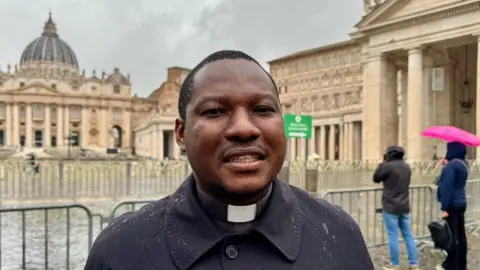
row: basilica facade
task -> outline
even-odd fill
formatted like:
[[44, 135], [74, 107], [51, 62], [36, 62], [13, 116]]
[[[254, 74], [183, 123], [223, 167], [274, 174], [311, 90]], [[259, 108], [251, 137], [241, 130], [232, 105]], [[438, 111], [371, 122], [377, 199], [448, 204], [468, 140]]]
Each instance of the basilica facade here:
[[[387, 146], [398, 145], [405, 147], [407, 158], [413, 161], [437, 159], [445, 155], [445, 142], [422, 137], [421, 130], [433, 125], [453, 125], [475, 134], [480, 134], [480, 86], [479, 82], [480, 69], [480, 0], [364, 0], [364, 14], [347, 41], [295, 53], [270, 61], [270, 72], [278, 85], [283, 109], [287, 113], [313, 116], [312, 139], [289, 139], [289, 159], [303, 159], [314, 153], [326, 160], [380, 160]], [[469, 148], [468, 158], [480, 158], [480, 148]]]
[[79, 70], [79, 64], [76, 55], [70, 46], [60, 38], [55, 23], [50, 15], [40, 36], [28, 44], [22, 54], [18, 65], [8, 65], [0, 70], [0, 145], [7, 147], [15, 147], [22, 146], [27, 148], [44, 147], [64, 147], [70, 144], [75, 147], [96, 148], [131, 148], [131, 119], [132, 109], [131, 86], [130, 80], [116, 68], [109, 72], [94, 72], [89, 76]]
[[[172, 111], [177, 101], [171, 98], [173, 91], [177, 91], [180, 78], [186, 69], [176, 68], [169, 68], [169, 80], [147, 97], [132, 96], [130, 77], [114, 67], [110, 72], [103, 71], [99, 72], [95, 71], [88, 75], [80, 69], [78, 60], [73, 49], [59, 36], [56, 24], [50, 15], [40, 35], [28, 44], [21, 55], [19, 64], [0, 67], [0, 147], [16, 149], [21, 148], [30, 151], [37, 149], [67, 149], [67, 147], [82, 148], [105, 153], [108, 148], [130, 152], [137, 148], [139, 154], [156, 157], [160, 159], [178, 157], [179, 152], [172, 135], [173, 125]], [[151, 119], [163, 124], [154, 129], [159, 132], [159, 128], [165, 129], [163, 139], [157, 145], [167, 151], [148, 152], [152, 145], [145, 136], [152, 133], [144, 130], [152, 125], [144, 122]], [[177, 76], [177, 80], [171, 78]]]

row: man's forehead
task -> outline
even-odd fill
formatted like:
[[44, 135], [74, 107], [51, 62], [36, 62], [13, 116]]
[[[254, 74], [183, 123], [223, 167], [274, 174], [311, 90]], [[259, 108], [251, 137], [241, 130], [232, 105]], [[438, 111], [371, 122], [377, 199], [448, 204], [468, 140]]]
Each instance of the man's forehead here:
[[256, 80], [262, 80], [269, 81], [269, 77], [263, 69], [254, 62], [243, 59], [225, 59], [221, 60], [218, 60], [207, 64], [200, 69], [195, 76], [194, 81], [196, 86], [204, 85], [207, 83], [212, 83], [220, 81], [231, 80], [249, 79]]

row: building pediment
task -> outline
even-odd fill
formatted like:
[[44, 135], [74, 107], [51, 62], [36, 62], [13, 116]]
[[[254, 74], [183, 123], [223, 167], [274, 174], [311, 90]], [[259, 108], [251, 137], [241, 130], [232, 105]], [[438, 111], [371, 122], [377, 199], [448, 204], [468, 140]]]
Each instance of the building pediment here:
[[46, 85], [38, 83], [36, 84], [31, 84], [17, 89], [12, 91], [13, 93], [20, 94], [47, 94], [56, 95], [61, 93], [57, 90], [47, 85]]
[[[399, 24], [405, 21], [411, 21], [420, 23], [426, 19], [427, 20], [440, 19], [443, 12], [445, 16], [449, 16], [448, 13], [453, 9], [472, 4], [478, 4], [479, 0], [399, 0], [387, 0], [364, 17], [356, 26], [359, 31], [366, 30], [370, 30], [394, 24]], [[429, 19], [428, 19], [429, 16], [435, 16]]]

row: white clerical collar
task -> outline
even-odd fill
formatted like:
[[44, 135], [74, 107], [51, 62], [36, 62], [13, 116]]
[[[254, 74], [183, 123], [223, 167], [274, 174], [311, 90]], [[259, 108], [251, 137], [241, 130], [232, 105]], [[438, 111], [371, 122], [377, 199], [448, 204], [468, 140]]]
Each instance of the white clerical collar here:
[[255, 204], [245, 206], [229, 205], [218, 201], [214, 199], [201, 190], [197, 184], [196, 188], [199, 201], [202, 207], [211, 218], [215, 220], [233, 223], [247, 223], [253, 221], [262, 213], [266, 206], [271, 194], [272, 189], [272, 185], [270, 185], [268, 192], [265, 197]]
[[239, 223], [244, 223], [252, 221], [256, 218], [257, 210], [257, 204], [253, 204], [251, 205], [240, 206], [232, 205], [228, 205], [227, 208], [227, 220], [228, 222]]

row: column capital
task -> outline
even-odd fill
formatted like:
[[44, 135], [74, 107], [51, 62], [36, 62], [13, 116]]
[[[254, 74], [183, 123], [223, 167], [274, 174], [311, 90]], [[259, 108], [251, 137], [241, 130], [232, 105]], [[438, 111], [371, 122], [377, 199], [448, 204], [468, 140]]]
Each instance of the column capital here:
[[381, 61], [385, 59], [386, 54], [382, 52], [369, 52], [366, 58], [367, 58], [367, 62], [377, 61]]
[[407, 50], [409, 55], [414, 54], [422, 54], [425, 47], [426, 46], [420, 45], [411, 45], [413, 46], [409, 46], [404, 49]]
[[472, 36], [477, 38], [477, 41], [480, 41], [480, 30], [475, 32], [474, 33], [473, 31]]

